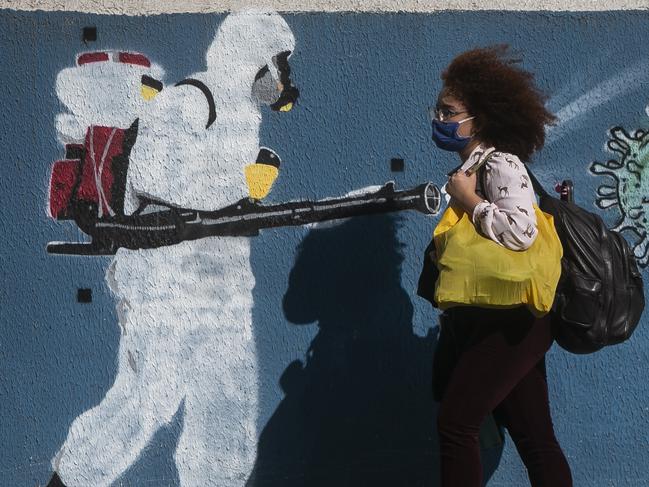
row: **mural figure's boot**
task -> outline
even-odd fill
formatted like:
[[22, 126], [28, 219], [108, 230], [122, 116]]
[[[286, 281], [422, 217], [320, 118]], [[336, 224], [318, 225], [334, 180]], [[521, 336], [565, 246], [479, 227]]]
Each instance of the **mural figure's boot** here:
[[51, 479], [50, 480], [46, 487], [66, 487], [64, 483], [62, 482], [60, 478], [56, 472], [54, 472]]

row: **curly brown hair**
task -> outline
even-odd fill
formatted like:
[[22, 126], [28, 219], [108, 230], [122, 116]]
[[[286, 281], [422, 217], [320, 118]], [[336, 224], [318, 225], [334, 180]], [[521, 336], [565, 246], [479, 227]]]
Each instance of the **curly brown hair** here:
[[475, 135], [480, 141], [495, 147], [499, 150], [512, 153], [525, 161], [529, 161], [532, 153], [541, 148], [545, 141], [545, 125], [553, 125], [556, 121], [556, 117], [546, 109], [544, 104], [547, 98], [533, 83], [534, 75], [516, 66], [521, 60], [512, 58], [509, 54], [509, 46], [504, 44], [466, 51], [455, 57], [441, 75], [444, 85], [444, 90], [465, 104], [469, 112], [476, 117], [474, 121]]

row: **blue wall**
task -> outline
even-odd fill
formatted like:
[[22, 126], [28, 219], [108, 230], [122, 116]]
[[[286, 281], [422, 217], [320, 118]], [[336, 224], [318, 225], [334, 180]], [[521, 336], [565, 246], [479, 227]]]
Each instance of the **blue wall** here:
[[[426, 112], [440, 87], [439, 73], [455, 54], [474, 46], [506, 42], [521, 53], [555, 112], [587, 93], [571, 120], [552, 131], [548, 146], [535, 157], [535, 173], [548, 185], [566, 177], [575, 180], [577, 203], [593, 209], [597, 188], [606, 179], [589, 173], [589, 163], [615, 157], [604, 149], [610, 127], [649, 128], [645, 107], [649, 85], [649, 12], [577, 13], [451, 12], [430, 14], [285, 14], [297, 41], [291, 72], [302, 94], [297, 107], [285, 117], [265, 112], [260, 141], [282, 155], [282, 169], [269, 201], [326, 197], [394, 179], [401, 189], [429, 180], [440, 184], [456, 160], [432, 146]], [[265, 231], [252, 241], [252, 267], [255, 278], [253, 321], [261, 374], [260, 440], [255, 485], [436, 485], [435, 407], [429, 396], [429, 373], [437, 323], [433, 310], [414, 293], [422, 253], [436, 220], [411, 212], [396, 216], [359, 218], [329, 229], [290, 228]], [[0, 336], [0, 485], [27, 486], [48, 482], [51, 460], [75, 417], [100, 401], [114, 379], [119, 335], [114, 301], [104, 281], [108, 257], [55, 257], [44, 252], [47, 241], [83, 238], [73, 225], [51, 222], [45, 211], [51, 162], [61, 157], [52, 117], [60, 110], [53, 86], [58, 71], [73, 64], [77, 52], [112, 48], [143, 52], [165, 67], [169, 81], [201, 69], [206, 49], [222, 15], [163, 15], [151, 17], [122, 17], [56, 13], [21, 13], [0, 10], [0, 46], [3, 165], [0, 192], [2, 226]], [[649, 486], [649, 334], [645, 317], [631, 341], [589, 356], [571, 356], [555, 346], [548, 355], [548, 377], [556, 432], [572, 467], [576, 486]], [[122, 478], [123, 485], [178, 484], [172, 457], [183, 415], [180, 410], [173, 425], [157, 434], [142, 457]], [[526, 486], [525, 471], [509, 439], [502, 454], [487, 451], [491, 486]], [[88, 47], [81, 42], [81, 28], [96, 25], [99, 39]], [[92, 288], [92, 304], [77, 303], [78, 288]], [[393, 156], [406, 160], [403, 174], [389, 171]], [[600, 212], [611, 225], [620, 217], [617, 208]]]

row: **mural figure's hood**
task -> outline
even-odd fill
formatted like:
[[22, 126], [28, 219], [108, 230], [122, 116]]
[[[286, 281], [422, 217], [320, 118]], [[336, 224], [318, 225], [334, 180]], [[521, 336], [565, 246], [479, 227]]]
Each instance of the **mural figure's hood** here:
[[[222, 86], [226, 86], [250, 89], [259, 70], [267, 66], [276, 80], [280, 80], [280, 74], [273, 60], [275, 56], [287, 51], [293, 51], [295, 47], [295, 40], [290, 28], [284, 19], [278, 13], [255, 10], [246, 10], [229, 14], [219, 26], [216, 36], [209, 48], [206, 55], [207, 71], [201, 78], [205, 78], [208, 85], [212, 82], [220, 82]], [[213, 76], [218, 73], [218, 77]]]

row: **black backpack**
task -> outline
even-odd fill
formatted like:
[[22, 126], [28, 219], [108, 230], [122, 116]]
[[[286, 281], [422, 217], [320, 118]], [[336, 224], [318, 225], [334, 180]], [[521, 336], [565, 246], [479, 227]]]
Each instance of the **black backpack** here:
[[643, 281], [633, 254], [627, 242], [619, 233], [607, 229], [601, 217], [582, 208], [571, 202], [556, 198], [547, 193], [528, 169], [534, 189], [539, 196], [539, 208], [554, 217], [554, 224], [563, 247], [562, 271], [551, 313], [554, 336], [558, 344], [567, 351], [579, 354], [592, 353], [608, 345], [618, 344], [628, 339], [637, 326], [644, 308]]

